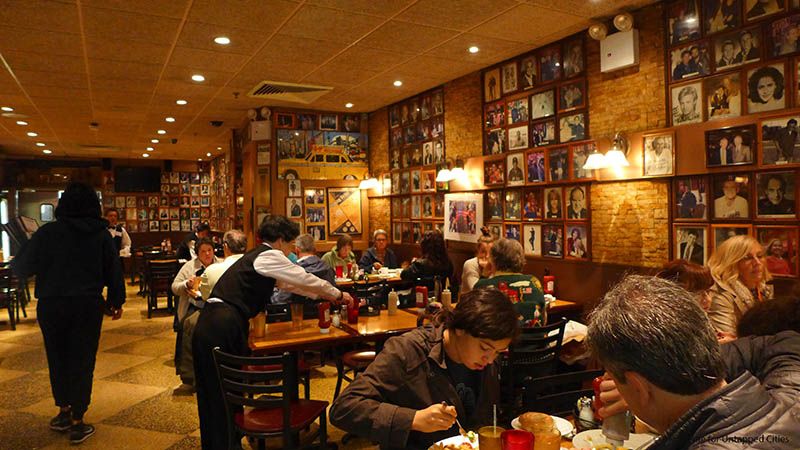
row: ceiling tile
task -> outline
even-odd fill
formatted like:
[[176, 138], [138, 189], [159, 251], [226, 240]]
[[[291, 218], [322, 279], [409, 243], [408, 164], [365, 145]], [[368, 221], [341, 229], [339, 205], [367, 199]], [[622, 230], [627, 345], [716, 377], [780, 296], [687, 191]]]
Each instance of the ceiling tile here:
[[106, 38], [94, 37], [87, 37], [87, 53], [89, 58], [99, 59], [111, 61], [117, 61], [134, 62], [148, 64], [164, 64], [170, 51], [170, 45], [158, 45], [131, 41], [111, 40]]
[[21, 84], [26, 87], [31, 86], [45, 86], [71, 88], [88, 88], [88, 81], [85, 73], [51, 72], [16, 70], [15, 73]]
[[[106, 78], [101, 78], [93, 75], [91, 81], [92, 90], [117, 90], [140, 93], [151, 93], [155, 90], [156, 84], [156, 79], [128, 79]], [[174, 103], [174, 98], [172, 102]]]
[[444, 28], [466, 31], [486, 20], [486, 18], [518, 5], [517, 0], [493, 0], [489, 3], [484, 0], [420, 0], [397, 16], [399, 20]]
[[382, 19], [372, 16], [345, 12], [332, 9], [306, 5], [281, 28], [280, 32], [287, 35], [349, 44], [376, 27], [381, 23]]
[[58, 55], [10, 51], [2, 53], [8, 63], [12, 71], [21, 70], [51, 72], [84, 73], [86, 72], [83, 58], [72, 56], [68, 56]]
[[[588, 26], [588, 21], [581, 17], [552, 10], [543, 15], [542, 9], [531, 5], [522, 4], [505, 12], [470, 31], [478, 35], [524, 43], [533, 43], [540, 42], [543, 37], [558, 31], [568, 24], [578, 22], [585, 22]], [[547, 20], [541, 20], [544, 15]]]
[[[488, 65], [498, 60], [498, 55], [512, 49], [520, 47], [520, 43], [503, 39], [492, 38], [469, 33], [465, 33], [425, 53], [428, 55], [467, 62]], [[473, 45], [479, 47], [479, 52], [474, 54], [469, 53], [468, 48]]]
[[[221, 25], [203, 23], [190, 21], [183, 26], [177, 45], [183, 47], [210, 50], [222, 50], [231, 53], [250, 55], [258, 49], [269, 34], [259, 30], [251, 30]], [[232, 42], [225, 46], [221, 46], [213, 41], [214, 38], [220, 36], [227, 36]]]
[[243, 55], [230, 53], [221, 51], [212, 51], [180, 47], [176, 47], [169, 62], [170, 66], [184, 67], [203, 71], [208, 70], [215, 70], [221, 72], [235, 72], [241, 69], [247, 57]]
[[162, 79], [157, 86], [156, 95], [168, 96], [174, 99], [182, 98], [187, 100], [192, 104], [200, 102], [204, 102], [213, 97], [219, 87], [205, 84], [200, 84], [189, 82], [170, 79]]
[[83, 11], [85, 32], [87, 36], [119, 40], [128, 40], [163, 45], [171, 45], [175, 39], [180, 20], [128, 12], [86, 7]]
[[299, 83], [302, 78], [316, 68], [317, 64], [299, 63], [282, 63], [266, 61], [256, 61], [254, 60], [235, 76], [231, 81], [231, 86], [242, 88], [248, 91], [254, 87], [257, 82], [264, 81], [279, 81]]
[[345, 11], [379, 16], [387, 18], [392, 16], [414, 2], [413, 0], [398, 0], [386, 1], [364, 0], [309, 0], [305, 3], [313, 5], [327, 7]]
[[129, 62], [101, 60], [99, 59], [90, 59], [89, 62], [91, 77], [104, 78], [111, 78], [125, 80], [146, 80], [150, 81], [158, 79], [162, 66], [153, 64], [144, 64]]
[[367, 47], [360, 44], [358, 44], [348, 48], [343, 52], [335, 57], [330, 63], [339, 65], [346, 64], [356, 70], [366, 69], [380, 72], [398, 64], [408, 58], [408, 55], [399, 55], [394, 52], [380, 50]]
[[4, 26], [0, 26], [0, 52], [13, 51], [45, 53], [56, 55], [83, 56], [82, 45], [79, 34], [60, 33], [38, 30], [33, 30]]
[[422, 76], [427, 78], [443, 80], [442, 82], [455, 78], [463, 74], [476, 69], [476, 65], [473, 63], [451, 60], [428, 55], [422, 55], [413, 57], [408, 61], [392, 69], [392, 73], [400, 79]]
[[77, 89], [73, 88], [59, 88], [55, 89], [48, 86], [29, 86], [25, 89], [32, 98], [41, 97], [45, 97], [67, 99], [89, 99], [89, 93], [88, 88]]
[[341, 42], [323, 41], [311, 38], [305, 38], [281, 34], [277, 34], [263, 47], [253, 59], [253, 63], [267, 63], [290, 64], [296, 62], [318, 64], [323, 63], [346, 48], [346, 44]]
[[360, 44], [368, 47], [408, 54], [419, 53], [441, 44], [446, 40], [454, 37], [457, 33], [451, 30], [444, 29], [393, 20], [388, 22], [361, 40]]
[[[172, 81], [184, 83], [189, 86], [194, 85], [199, 86], [218, 87], [224, 85], [231, 78], [232, 73], [207, 70], [202, 70], [192, 69], [185, 67], [181, 67], [173, 65], [168, 65], [162, 76], [162, 81]], [[194, 82], [190, 77], [195, 74], [200, 74], [205, 77], [205, 81], [201, 82]]]
[[260, 31], [266, 36], [270, 33], [292, 13], [298, 6], [297, 2], [278, 0], [198, 0], [193, 2], [189, 18], [190, 21], [210, 24], [214, 24]]
[[0, 27], [11, 26], [28, 29], [55, 32], [80, 33], [77, 7], [73, 4], [59, 2], [38, 0], [39, 1], [23, 0], [3, 0], [0, 10]]
[[152, 15], [170, 17], [179, 19], [183, 17], [189, 0], [172, 0], [168, 1], [158, 0], [81, 0], [83, 5], [89, 7], [102, 8], [123, 11], [139, 13], [146, 11], [147, 15]]
[[652, 0], [612, 0], [596, 1], [576, 0], [520, 0], [533, 6], [555, 10], [587, 18], [594, 18], [617, 13], [623, 10], [633, 10], [655, 2]]

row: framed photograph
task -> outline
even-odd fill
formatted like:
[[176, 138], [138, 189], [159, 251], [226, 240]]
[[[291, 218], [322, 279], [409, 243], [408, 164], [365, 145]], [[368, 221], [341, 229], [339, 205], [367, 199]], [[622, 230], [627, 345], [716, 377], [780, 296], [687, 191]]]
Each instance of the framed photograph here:
[[586, 106], [586, 85], [585, 80], [579, 80], [560, 85], [558, 90], [559, 96], [558, 111], [561, 112], [582, 108]]
[[413, 124], [419, 120], [420, 116], [419, 100], [416, 96], [410, 100], [409, 109], [409, 123]]
[[699, 265], [706, 265], [708, 254], [708, 230], [707, 226], [697, 225], [674, 225], [674, 255], [673, 259], [683, 259]]
[[528, 137], [528, 126], [526, 125], [516, 127], [510, 128], [509, 127], [508, 132], [509, 139], [508, 148], [510, 151], [527, 149], [529, 140]]
[[508, 94], [514, 92], [518, 89], [517, 70], [517, 65], [516, 61], [505, 64], [502, 67], [502, 95]]
[[766, 28], [767, 39], [770, 43], [771, 52], [771, 56], [776, 57], [786, 56], [796, 53], [798, 50], [798, 27], [800, 24], [800, 14], [796, 14], [791, 16], [776, 20], [770, 23]]
[[563, 228], [561, 224], [544, 224], [541, 229], [542, 235], [542, 256], [554, 258], [563, 258], [564, 254], [563, 249]]
[[523, 185], [525, 182], [525, 178], [523, 169], [524, 153], [516, 153], [514, 154], [510, 154], [506, 157], [507, 185], [511, 186], [516, 185]]
[[505, 126], [505, 102], [495, 102], [484, 105], [484, 125], [486, 129]]
[[793, 171], [786, 171], [782, 172], [769, 172], [757, 173], [756, 177], [757, 193], [757, 218], [765, 218], [794, 219], [796, 215], [795, 197], [796, 173]]
[[700, 34], [701, 23], [699, 19], [699, 9], [697, 0], [681, 0], [669, 4], [667, 8], [667, 25], [669, 32], [669, 41], [671, 45], [674, 45], [699, 38]]
[[522, 58], [520, 62], [518, 82], [521, 89], [532, 89], [538, 82], [538, 75], [537, 64], [535, 55], [531, 54]]
[[645, 135], [643, 139], [643, 172], [644, 176], [668, 176], [674, 174], [674, 160], [675, 152], [674, 131], [655, 134]]
[[755, 226], [755, 236], [763, 247], [766, 257], [765, 261], [767, 268], [771, 275], [779, 277], [793, 277], [798, 275], [797, 262], [798, 231], [796, 227], [766, 226]]
[[421, 192], [421, 171], [417, 169], [411, 171], [411, 192], [416, 193]]
[[349, 132], [360, 132], [361, 124], [361, 120], [359, 116], [355, 114], [348, 114], [342, 116], [342, 127], [344, 131]]
[[527, 170], [527, 176], [526, 183], [538, 183], [545, 182], [545, 158], [544, 151], [538, 150], [529, 150], [525, 155]]
[[502, 128], [488, 130], [485, 142], [484, 154], [489, 155], [502, 154], [505, 150], [505, 142], [506, 130]]
[[521, 123], [527, 123], [529, 119], [528, 102], [528, 96], [516, 99], [507, 102], [507, 112], [508, 116], [507, 120], [509, 125]]
[[483, 199], [481, 194], [467, 193], [458, 193], [456, 194], [446, 194], [444, 197], [445, 209], [447, 212], [445, 219], [445, 239], [469, 242], [477, 242], [483, 222]]
[[519, 190], [505, 190], [504, 209], [504, 220], [517, 221], [521, 220], [521, 194]]
[[753, 69], [747, 71], [747, 111], [749, 114], [782, 109], [786, 107], [786, 91], [785, 64], [781, 62], [763, 66]]
[[410, 171], [402, 171], [400, 174], [400, 194], [408, 194], [411, 192], [410, 179]]
[[554, 89], [549, 89], [531, 95], [530, 100], [530, 114], [531, 120], [534, 120], [549, 117], [555, 114], [555, 109], [556, 105], [555, 98], [555, 93]]
[[701, 122], [703, 118], [702, 113], [702, 104], [701, 100], [703, 91], [701, 82], [697, 82], [689, 84], [671, 87], [672, 122], [674, 126], [682, 125]]
[[488, 227], [491, 235], [495, 240], [499, 239], [504, 236], [503, 235], [502, 228], [502, 224], [489, 224]]
[[596, 146], [595, 142], [588, 142], [581, 144], [573, 145], [569, 147], [570, 153], [571, 171], [572, 179], [576, 180], [589, 179], [594, 178], [595, 174], [593, 170], [583, 168], [588, 159], [589, 155], [595, 150]]
[[756, 124], [749, 125], [713, 130], [708, 130], [705, 132], [706, 150], [706, 167], [715, 167], [753, 164], [753, 153], [756, 146]]
[[706, 41], [700, 41], [688, 45], [679, 47], [670, 51], [671, 71], [672, 81], [676, 82], [700, 76], [704, 76], [710, 74], [711, 70], [711, 59], [709, 55], [708, 44]]
[[544, 83], [557, 80], [561, 78], [561, 50], [559, 46], [556, 45], [540, 49], [538, 53], [539, 57], [540, 80]]
[[412, 234], [412, 239], [414, 243], [418, 243], [421, 241], [422, 235], [422, 224], [419, 222], [412, 222], [411, 226], [412, 228], [411, 232]]
[[675, 201], [673, 214], [676, 220], [706, 220], [708, 208], [707, 193], [707, 179], [703, 176], [689, 176], [675, 179], [674, 183]]
[[411, 196], [411, 219], [420, 219], [422, 214], [421, 209], [421, 197], [416, 195]]
[[584, 45], [584, 38], [581, 36], [564, 43], [563, 54], [563, 62], [564, 78], [570, 78], [582, 74], [585, 68]]
[[432, 116], [437, 116], [444, 113], [443, 90], [438, 90], [432, 94], [431, 101]]
[[408, 219], [412, 216], [412, 201], [410, 196], [406, 196], [401, 198], [401, 217]]
[[434, 197], [431, 195], [427, 195], [422, 197], [421, 203], [422, 214], [422, 218], [433, 218], [434, 214]]
[[568, 163], [568, 149], [565, 147], [560, 147], [547, 150], [547, 162], [549, 169], [549, 182], [565, 181], [569, 178]]
[[502, 159], [484, 160], [484, 185], [489, 186], [503, 185], [505, 183], [504, 172], [505, 174], [504, 160]]
[[289, 129], [295, 128], [295, 115], [288, 113], [276, 113], [275, 118], [276, 128]]
[[712, 251], [718, 249], [720, 245], [730, 238], [739, 235], [752, 235], [752, 225], [748, 224], [711, 224], [712, 242], [713, 246]]
[[544, 218], [548, 220], [561, 220], [564, 218], [563, 209], [563, 189], [559, 187], [544, 188]]
[[503, 217], [503, 190], [498, 190], [496, 191], [488, 191], [486, 194], [486, 222], [497, 221], [502, 221]]
[[785, 0], [745, 0], [745, 17], [747, 21], [753, 21], [782, 12], [785, 7]]
[[436, 170], [422, 170], [421, 173], [421, 192], [436, 192], [436, 180], [435, 182], [436, 174]]
[[317, 120], [317, 114], [307, 114], [298, 114], [297, 117], [296, 127], [305, 130], [316, 130], [318, 125]]
[[587, 116], [586, 112], [581, 112], [579, 113], [559, 117], [559, 134], [560, 142], [564, 143], [572, 141], [577, 141], [586, 139], [587, 133]]
[[397, 244], [401, 243], [402, 241], [402, 230], [401, 223], [399, 222], [392, 222], [392, 243]]
[[487, 71], [483, 72], [483, 82], [484, 102], [488, 103], [494, 101], [499, 100], [501, 96], [500, 87], [500, 68], [495, 68]]
[[556, 128], [555, 120], [545, 120], [531, 124], [530, 133], [530, 146], [533, 147], [545, 146], [557, 143]]
[[741, 116], [742, 108], [741, 81], [740, 72], [733, 72], [728, 74], [704, 79], [703, 81], [706, 98], [706, 107], [708, 121]]
[[523, 225], [522, 228], [523, 231], [521, 240], [525, 256], [541, 257], [542, 253], [541, 243], [542, 227], [541, 225], [536, 224], [534, 225]]
[[507, 239], [512, 239], [520, 241], [521, 233], [521, 224], [513, 224], [505, 223], [504, 226], [504, 237]]
[[390, 128], [400, 127], [400, 109], [399, 105], [394, 105], [389, 108], [389, 122]]
[[577, 185], [575, 186], [565, 188], [567, 197], [567, 220], [584, 220], [588, 219], [588, 204], [587, 185]]
[[326, 230], [324, 225], [306, 225], [306, 233], [311, 235], [315, 241], [323, 241], [327, 240]]
[[566, 225], [567, 233], [565, 256], [568, 258], [574, 259], [589, 260], [589, 239], [588, 226], [585, 224], [573, 224], [571, 223]]
[[710, 34], [720, 32], [739, 27], [742, 22], [742, 7], [741, 0], [705, 0], [702, 2], [703, 8], [703, 16], [704, 18], [703, 27], [706, 34]]
[[420, 105], [420, 120], [426, 120], [430, 118], [432, 114], [431, 97], [430, 95], [426, 95], [422, 97]]
[[714, 219], [723, 219], [730, 220], [750, 218], [750, 177], [748, 173], [740, 173], [736, 174], [730, 174], [714, 175], [712, 179], [714, 200], [713, 215]]
[[762, 145], [761, 158], [761, 166], [776, 165], [782, 165], [800, 163], [800, 132], [798, 129], [798, 123], [800, 123], [800, 115], [795, 115], [761, 121], [761, 141]]
[[439, 192], [435, 195], [434, 216], [436, 218], [444, 218], [444, 193]]
[[533, 189], [527, 189], [523, 191], [522, 206], [522, 219], [528, 221], [541, 220], [543, 216], [542, 209], [542, 190], [538, 188]]
[[325, 196], [324, 189], [305, 189], [305, 205], [325, 205]]
[[401, 243], [415, 243], [413, 239], [412, 233], [411, 222], [401, 222]]
[[287, 180], [287, 197], [302, 197], [302, 181], [294, 179]]
[[305, 219], [306, 223], [326, 223], [326, 208], [323, 206], [306, 206], [306, 210]]
[[361, 190], [357, 188], [347, 187], [327, 187], [329, 219], [329, 235], [357, 235], [363, 232], [362, 224]]

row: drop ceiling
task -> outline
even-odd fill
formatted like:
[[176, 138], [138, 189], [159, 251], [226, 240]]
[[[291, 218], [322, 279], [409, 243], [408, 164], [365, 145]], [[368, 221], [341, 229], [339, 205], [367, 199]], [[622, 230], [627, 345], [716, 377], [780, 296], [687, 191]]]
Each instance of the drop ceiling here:
[[[227, 146], [231, 128], [242, 127], [248, 109], [268, 105], [342, 111], [369, 112], [507, 58], [587, 28], [592, 18], [608, 17], [621, 10], [637, 8], [653, 0], [298, 0], [76, 0], [70, 1], [2, 0], [0, 8], [0, 105], [14, 108], [0, 117], [0, 154], [45, 157], [83, 157], [140, 158], [147, 152], [154, 159], [196, 160]], [[250, 99], [245, 94], [263, 80], [331, 86], [333, 90], [307, 106]], [[213, 39], [218, 36], [230, 37], [230, 46], [217, 45]], [[193, 74], [203, 74], [204, 83], [190, 80]], [[481, 51], [471, 55], [466, 48], [476, 45]], [[223, 121], [222, 127], [211, 127], [210, 121]], [[176, 105], [178, 99], [188, 100], [187, 106]], [[41, 154], [44, 147], [53, 151], [49, 156]], [[391, 84], [398, 79], [404, 83], [400, 88]], [[16, 125], [20, 119], [29, 125]]]

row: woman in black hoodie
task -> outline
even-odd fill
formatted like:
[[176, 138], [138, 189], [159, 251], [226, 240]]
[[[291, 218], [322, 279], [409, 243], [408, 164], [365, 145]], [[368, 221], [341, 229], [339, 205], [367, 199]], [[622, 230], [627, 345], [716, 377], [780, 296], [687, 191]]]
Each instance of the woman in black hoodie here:
[[94, 190], [86, 184], [72, 182], [63, 193], [55, 211], [56, 221], [42, 226], [20, 250], [11, 264], [16, 274], [24, 279], [36, 275], [37, 319], [43, 334], [49, 369], [52, 394], [61, 412], [50, 421], [50, 429], [64, 432], [69, 431], [71, 444], [81, 443], [94, 433], [94, 427], [82, 421], [90, 401], [93, 375], [101, 328], [104, 305], [102, 294], [103, 287], [108, 287], [106, 306], [115, 320], [121, 317], [125, 294], [122, 268], [114, 242], [107, 230], [108, 222], [102, 218], [99, 200]]

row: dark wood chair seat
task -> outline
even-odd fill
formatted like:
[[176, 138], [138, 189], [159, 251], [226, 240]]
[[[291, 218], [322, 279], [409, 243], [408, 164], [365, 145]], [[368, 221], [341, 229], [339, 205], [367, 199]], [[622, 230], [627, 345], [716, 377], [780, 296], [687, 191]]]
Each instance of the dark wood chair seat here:
[[[310, 366], [305, 359], [300, 359], [298, 362], [298, 380], [304, 384], [305, 399], [310, 399]], [[251, 371], [277, 371], [281, 370], [281, 364], [274, 364], [272, 365], [250, 365], [243, 367], [244, 370]]]
[[[275, 408], [273, 409], [247, 409], [243, 412], [236, 413], [234, 418], [236, 425], [242, 429], [250, 432], [273, 433], [281, 433], [284, 427], [284, 418], [282, 409]], [[327, 401], [309, 400], [302, 399], [290, 402], [290, 422], [289, 427], [295, 429], [302, 429], [307, 427], [317, 419], [320, 415], [325, 413], [328, 403]]]
[[376, 359], [376, 352], [373, 350], [355, 350], [345, 353], [342, 357], [343, 364], [347, 367], [355, 370], [362, 371], [371, 363]]

